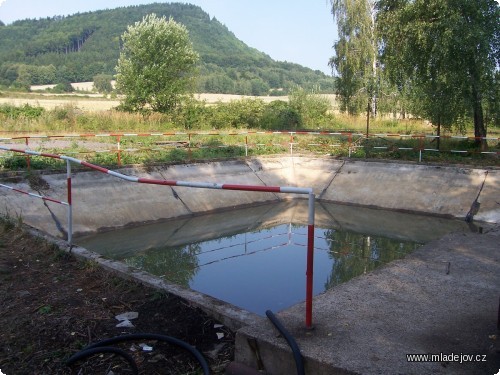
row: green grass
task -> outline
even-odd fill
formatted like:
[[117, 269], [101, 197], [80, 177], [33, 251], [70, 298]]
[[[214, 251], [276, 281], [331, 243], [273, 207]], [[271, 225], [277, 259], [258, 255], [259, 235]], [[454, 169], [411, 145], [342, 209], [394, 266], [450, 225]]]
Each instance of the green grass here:
[[[292, 139], [289, 134], [246, 134], [233, 135], [193, 134], [191, 135], [122, 137], [119, 158], [114, 138], [101, 138], [100, 141], [109, 140], [108, 152], [97, 152], [87, 147], [83, 139], [78, 141], [74, 140], [65, 148], [53, 149], [39, 148], [43, 152], [68, 155], [98, 165], [110, 168], [115, 168], [121, 165], [143, 164], [147, 165], [179, 163], [277, 154], [290, 155], [290, 142], [292, 142], [292, 154], [311, 154], [323, 156], [401, 160], [433, 162], [499, 166], [497, 155], [478, 154], [472, 141], [447, 139], [441, 141], [440, 152], [422, 150], [437, 148], [434, 138], [411, 138], [371, 136], [368, 140], [361, 136], [333, 135], [293, 135]], [[28, 158], [22, 153], [1, 153], [0, 168], [4, 170], [28, 170]], [[36, 156], [29, 156], [30, 169], [41, 170], [46, 169], [63, 171], [66, 167], [64, 160]], [[489, 151], [500, 152], [498, 145], [491, 144]], [[468, 153], [458, 153], [454, 150], [464, 150]], [[75, 164], [74, 169], [83, 168]]]
[[[221, 106], [220, 112], [213, 106], [203, 115], [211, 114], [222, 118], [237, 117], [241, 120], [237, 128], [218, 126], [210, 129], [213, 119], [196, 125], [190, 118], [188, 131], [184, 126], [174, 125], [177, 119], [185, 119], [185, 113], [180, 116], [155, 114], [145, 117], [141, 115], [114, 111], [102, 112], [82, 112], [69, 105], [51, 110], [43, 110], [38, 107], [23, 106], [19, 108], [3, 104], [0, 108], [0, 117], [6, 136], [43, 134], [50, 135], [95, 133], [192, 133], [158, 136], [84, 137], [68, 139], [64, 147], [55, 148], [48, 139], [35, 145], [35, 140], [30, 140], [30, 148], [48, 153], [69, 155], [99, 165], [110, 167], [135, 164], [179, 163], [192, 161], [290, 153], [290, 142], [293, 142], [293, 153], [340, 157], [389, 159], [419, 161], [420, 156], [419, 149], [433, 149], [437, 147], [435, 139], [392, 136], [380, 136], [376, 134], [433, 134], [435, 128], [421, 120], [370, 119], [370, 139], [358, 135], [306, 135], [274, 134], [271, 130], [264, 134], [256, 134], [263, 129], [240, 126], [246, 117], [223, 111], [236, 111], [243, 105]], [[471, 140], [443, 138], [440, 145], [441, 152], [423, 151], [422, 156], [424, 162], [443, 162], [485, 165], [498, 165], [498, 155], [477, 154], [475, 145]], [[321, 120], [321, 130], [305, 123], [305, 128], [330, 132], [350, 132], [364, 134], [366, 130], [366, 118], [329, 114]], [[28, 159], [24, 154], [0, 152], [0, 170], [28, 170]], [[66, 167], [64, 161], [43, 157], [29, 157], [30, 169], [51, 169], [62, 170]], [[249, 106], [254, 109], [252, 113], [252, 124], [255, 119], [255, 115], [264, 104], [245, 104], [244, 109]], [[498, 153], [500, 149], [498, 141], [489, 141], [489, 150]], [[498, 128], [489, 129], [491, 137], [498, 136]], [[118, 137], [120, 141], [120, 163], [118, 159], [117, 145]], [[25, 139], [20, 138], [18, 148], [24, 148]], [[454, 150], [467, 150], [464, 154], [451, 152]], [[98, 149], [107, 149], [111, 152], [98, 152]], [[444, 135], [458, 135], [449, 132]]]

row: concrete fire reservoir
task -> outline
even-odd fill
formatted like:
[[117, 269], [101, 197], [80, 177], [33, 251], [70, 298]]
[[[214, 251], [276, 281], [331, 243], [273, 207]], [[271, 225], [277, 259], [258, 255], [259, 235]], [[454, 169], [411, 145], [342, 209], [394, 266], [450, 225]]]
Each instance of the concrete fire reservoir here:
[[[343, 206], [355, 206], [461, 220], [469, 230], [450, 233], [429, 242], [403, 258], [336, 286], [314, 297], [311, 329], [306, 329], [304, 322], [304, 301], [277, 313], [296, 339], [304, 357], [306, 374], [364, 374], [434, 373], [441, 374], [495, 373], [500, 367], [498, 344], [490, 337], [496, 337], [500, 283], [500, 259], [498, 241], [500, 214], [500, 175], [498, 169], [346, 160], [303, 157], [260, 157], [222, 162], [119, 169], [119, 173], [142, 179], [196, 181], [254, 186], [286, 186], [311, 188], [318, 202], [341, 204], [337, 211]], [[106, 174], [78, 169], [72, 173], [72, 231], [76, 239], [83, 235], [162, 221], [176, 222], [205, 214], [300, 199], [297, 194], [256, 191], [227, 191], [130, 183]], [[236, 344], [236, 360], [256, 369], [272, 374], [295, 373], [294, 361], [287, 344], [266, 319], [222, 301], [166, 281], [76, 246], [71, 250], [79, 255], [94, 259], [105, 267], [179, 295], [208, 311], [233, 329], [238, 329]], [[16, 193], [8, 189], [0, 189], [0, 208], [11, 217], [19, 216], [26, 223], [63, 246], [68, 232], [66, 206]], [[67, 174], [44, 173], [37, 179], [28, 179], [21, 175], [4, 176], [1, 183], [11, 188], [63, 202], [67, 201]], [[461, 353], [484, 355], [485, 361], [448, 362], [444, 365], [439, 361], [411, 362], [406, 355], [421, 353], [442, 354]], [[353, 228], [365, 219], [384, 223], [384, 214], [374, 215], [346, 213], [341, 225]], [[419, 231], [419, 219], [410, 226], [389, 224], [408, 235]], [[297, 220], [307, 223], [307, 212], [296, 211]], [[317, 219], [329, 221], [328, 215], [317, 211]], [[277, 214], [266, 217], [268, 221], [278, 220]]]

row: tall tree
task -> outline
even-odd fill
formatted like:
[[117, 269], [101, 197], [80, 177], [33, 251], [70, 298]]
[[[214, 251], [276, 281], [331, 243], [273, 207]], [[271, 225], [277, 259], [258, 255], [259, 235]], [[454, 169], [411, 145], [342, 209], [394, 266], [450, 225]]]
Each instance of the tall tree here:
[[452, 123], [460, 116], [466, 113], [473, 119], [476, 142], [486, 148], [486, 141], [478, 139], [486, 137], [486, 128], [484, 120], [483, 106], [489, 93], [493, 92], [494, 77], [500, 62], [500, 7], [495, 0], [380, 0], [378, 6], [378, 29], [383, 39], [383, 62], [391, 74], [393, 81], [400, 85], [410, 85], [413, 91], [423, 95], [420, 114], [426, 116], [436, 124]]
[[332, 14], [337, 21], [339, 40], [334, 44], [335, 56], [331, 58], [329, 64], [338, 75], [337, 84], [337, 92], [340, 97], [341, 109], [351, 114], [357, 114], [368, 105], [374, 116], [376, 112], [377, 59], [378, 52], [375, 22], [376, 0], [331, 0]]
[[125, 96], [123, 106], [126, 110], [168, 112], [173, 110], [181, 101], [184, 95], [194, 89], [194, 73], [199, 56], [194, 50], [185, 26], [176, 23], [171, 17], [168, 21], [165, 17], [159, 18], [154, 14], [143, 17], [142, 21], [128, 27], [127, 31], [122, 35], [123, 47], [117, 66], [117, 87]]

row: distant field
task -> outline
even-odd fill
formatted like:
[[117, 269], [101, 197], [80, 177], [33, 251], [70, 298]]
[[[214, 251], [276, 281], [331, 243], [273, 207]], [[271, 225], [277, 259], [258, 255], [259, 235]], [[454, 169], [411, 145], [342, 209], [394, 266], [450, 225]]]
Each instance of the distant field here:
[[[79, 82], [71, 84], [78, 92], [71, 94], [54, 94], [44, 91], [48, 88], [54, 87], [56, 85], [47, 85], [31, 86], [33, 93], [22, 95], [16, 94], [13, 98], [5, 97], [0, 97], [0, 104], [9, 104], [19, 106], [26, 104], [33, 106], [40, 106], [46, 109], [53, 109], [59, 107], [72, 106], [86, 112], [99, 111], [108, 111], [119, 105], [119, 99], [106, 99], [102, 95], [92, 91], [93, 86], [93, 82]], [[260, 99], [267, 103], [277, 100], [287, 101], [289, 97], [263, 96], [258, 97], [241, 95], [221, 94], [201, 93], [194, 96], [199, 100], [204, 100], [209, 104], [220, 102], [226, 103], [231, 101], [245, 99]], [[335, 109], [335, 95], [325, 95], [331, 102]]]
[[[72, 87], [76, 90], [92, 92], [93, 88], [93, 82], [78, 82], [76, 83], [71, 83]], [[31, 90], [34, 91], [42, 91], [47, 89], [48, 88], [52, 88], [56, 86], [55, 84], [51, 84], [49, 85], [35, 85], [31, 86]]]
[[[18, 106], [26, 104], [33, 106], [39, 106], [50, 110], [58, 107], [71, 106], [78, 108], [84, 111], [107, 111], [112, 109], [120, 104], [119, 100], [113, 99], [106, 99], [97, 94], [83, 95], [74, 94], [76, 95], [56, 95], [38, 94], [37, 96], [31, 95], [21, 98], [9, 98], [4, 97], [0, 98], [0, 104], [8, 104]], [[289, 97], [275, 97], [265, 96], [255, 97], [239, 95], [219, 94], [195, 94], [195, 97], [200, 100], [205, 100], [209, 105], [218, 102], [227, 102], [249, 98], [253, 99], [257, 98], [262, 100], [267, 103], [277, 100], [287, 101]], [[335, 95], [325, 95], [332, 103], [335, 106]]]
[[75, 96], [70, 98], [60, 98], [56, 97], [52, 98], [45, 98], [41, 96], [39, 97], [13, 98], [0, 98], [0, 104], [6, 104], [18, 106], [22, 106], [26, 104], [33, 106], [39, 106], [49, 110], [61, 107], [70, 106], [80, 109], [80, 110], [89, 112], [96, 111], [107, 111], [119, 105], [119, 100], [104, 100], [106, 99], [99, 100]]

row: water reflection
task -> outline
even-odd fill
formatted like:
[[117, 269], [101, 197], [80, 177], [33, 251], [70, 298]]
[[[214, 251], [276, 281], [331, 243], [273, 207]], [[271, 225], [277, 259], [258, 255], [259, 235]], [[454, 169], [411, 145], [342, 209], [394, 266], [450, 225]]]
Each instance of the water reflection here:
[[329, 289], [354, 277], [371, 271], [384, 264], [403, 257], [418, 248], [420, 244], [412, 242], [399, 241], [383, 237], [360, 235], [361, 234], [344, 231], [326, 230], [325, 235], [329, 256], [333, 259], [332, 270], [325, 283], [325, 289]]
[[188, 287], [190, 280], [194, 278], [199, 261], [198, 256], [202, 248], [200, 244], [188, 244], [190, 245], [172, 247], [168, 246], [151, 249], [147, 251], [125, 259], [124, 261], [127, 265], [150, 272], [152, 274], [163, 277], [172, 282], [182, 286]]
[[[305, 295], [305, 277], [307, 233], [307, 201], [294, 201], [250, 208], [224, 213], [171, 221], [90, 236], [78, 240], [80, 245], [110, 258], [120, 259], [130, 266], [142, 269], [183, 286], [199, 291], [262, 315], [268, 309], [278, 311], [303, 300]], [[429, 240], [436, 239], [449, 232], [467, 229], [463, 222], [321, 203], [316, 209], [314, 284], [314, 294], [320, 293], [354, 277], [372, 270], [390, 261], [401, 258]]]

